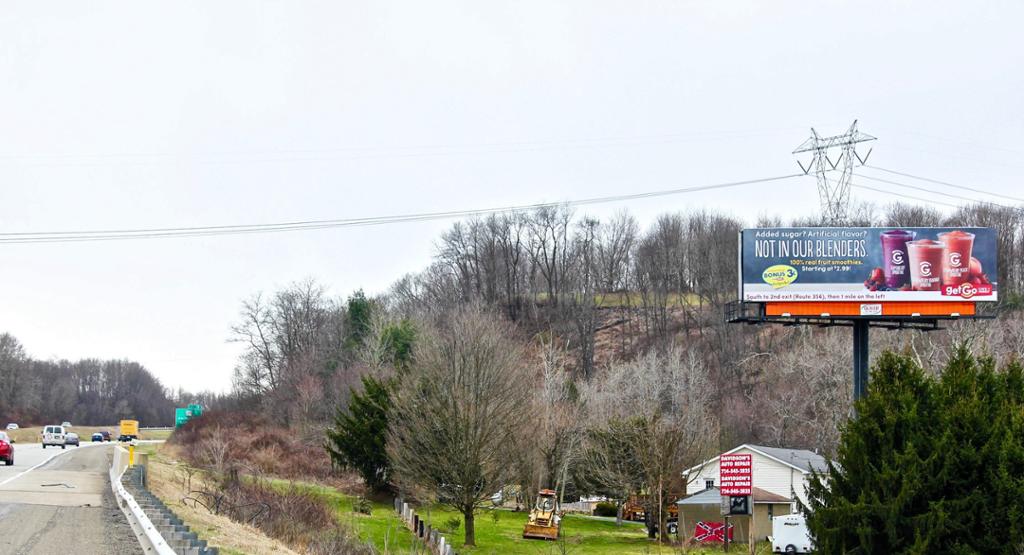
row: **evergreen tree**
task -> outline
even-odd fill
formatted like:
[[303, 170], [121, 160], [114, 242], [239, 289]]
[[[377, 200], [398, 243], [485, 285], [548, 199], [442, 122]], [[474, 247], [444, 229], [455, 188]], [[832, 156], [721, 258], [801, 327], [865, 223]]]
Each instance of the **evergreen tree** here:
[[347, 311], [346, 315], [347, 331], [348, 337], [345, 344], [346, 349], [350, 351], [355, 351], [362, 343], [364, 337], [370, 330], [370, 324], [374, 308], [373, 301], [367, 299], [362, 289], [360, 289], [347, 298]]
[[991, 554], [1020, 553], [1024, 508], [1024, 416], [1022, 402], [1024, 378], [1020, 363], [1014, 360], [998, 373], [993, 358], [975, 359], [964, 346], [958, 347], [938, 379], [927, 377], [910, 357], [884, 353], [874, 368], [866, 397], [856, 402], [859, 418], [843, 427], [836, 463], [829, 462], [826, 474], [812, 476], [809, 488], [808, 524], [819, 552], [859, 554], [899, 553], [914, 554]]
[[365, 391], [361, 394], [352, 389], [348, 412], [338, 409], [335, 418], [335, 428], [326, 430], [328, 440], [324, 446], [334, 463], [344, 468], [355, 470], [363, 479], [367, 486], [376, 491], [387, 491], [390, 487], [391, 468], [385, 449], [386, 436], [395, 383], [393, 379], [378, 379], [366, 374], [360, 377]]
[[417, 331], [415, 324], [410, 319], [404, 319], [399, 323], [386, 326], [383, 331], [383, 337], [387, 347], [388, 354], [391, 359], [396, 370], [400, 373], [406, 372], [412, 361], [413, 349]]

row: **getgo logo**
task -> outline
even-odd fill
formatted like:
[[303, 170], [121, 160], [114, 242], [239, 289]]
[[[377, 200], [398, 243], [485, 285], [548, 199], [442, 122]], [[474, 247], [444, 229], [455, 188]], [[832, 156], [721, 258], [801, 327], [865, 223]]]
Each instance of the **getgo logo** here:
[[980, 293], [979, 289], [969, 282], [958, 285], [948, 285], [944, 287], [943, 294], [949, 296], [959, 296], [965, 299], [969, 299]]
[[941, 288], [942, 295], [949, 296], [960, 297], [964, 299], [969, 299], [978, 296], [990, 296], [994, 294], [994, 287], [990, 284], [975, 285], [972, 283], [968, 282], [958, 285], [946, 285]]
[[894, 265], [902, 265], [904, 261], [904, 253], [899, 250], [893, 250], [891, 254], [891, 260]]
[[961, 266], [961, 254], [953, 251], [950, 255], [950, 265], [957, 268]]
[[920, 275], [926, 277], [931, 276], [931, 263], [927, 261], [922, 261], [920, 264]]

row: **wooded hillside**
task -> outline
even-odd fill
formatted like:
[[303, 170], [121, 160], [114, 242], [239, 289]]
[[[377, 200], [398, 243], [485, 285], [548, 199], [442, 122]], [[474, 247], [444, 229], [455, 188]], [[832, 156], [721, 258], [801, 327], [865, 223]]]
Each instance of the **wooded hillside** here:
[[126, 360], [108, 360], [86, 359], [75, 362], [64, 360], [41, 361], [30, 358], [19, 341], [10, 333], [0, 334], [0, 423], [14, 422], [20, 425], [69, 422], [80, 425], [109, 425], [123, 419], [137, 419], [142, 426], [173, 426], [174, 403], [168, 399], [166, 390], [154, 376], [139, 363]]

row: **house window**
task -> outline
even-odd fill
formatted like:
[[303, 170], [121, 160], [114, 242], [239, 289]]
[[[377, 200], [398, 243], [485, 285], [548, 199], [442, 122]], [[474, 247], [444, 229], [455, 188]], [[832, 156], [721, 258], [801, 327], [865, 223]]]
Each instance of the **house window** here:
[[714, 487], [714, 479], [709, 479], [705, 480], [705, 489], [709, 489]]
[[768, 503], [767, 508], [767, 513], [768, 519], [770, 522], [773, 518], [773, 505]]

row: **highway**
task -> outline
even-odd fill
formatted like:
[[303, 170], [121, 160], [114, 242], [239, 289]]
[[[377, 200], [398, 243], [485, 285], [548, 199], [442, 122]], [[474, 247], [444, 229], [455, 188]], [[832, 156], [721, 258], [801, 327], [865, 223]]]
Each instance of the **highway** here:
[[141, 554], [142, 550], [116, 503], [109, 484], [108, 472], [112, 443], [83, 443], [81, 447], [45, 448], [37, 444], [16, 444], [14, 466], [0, 465], [0, 555], [49, 555], [67, 553], [86, 555]]

